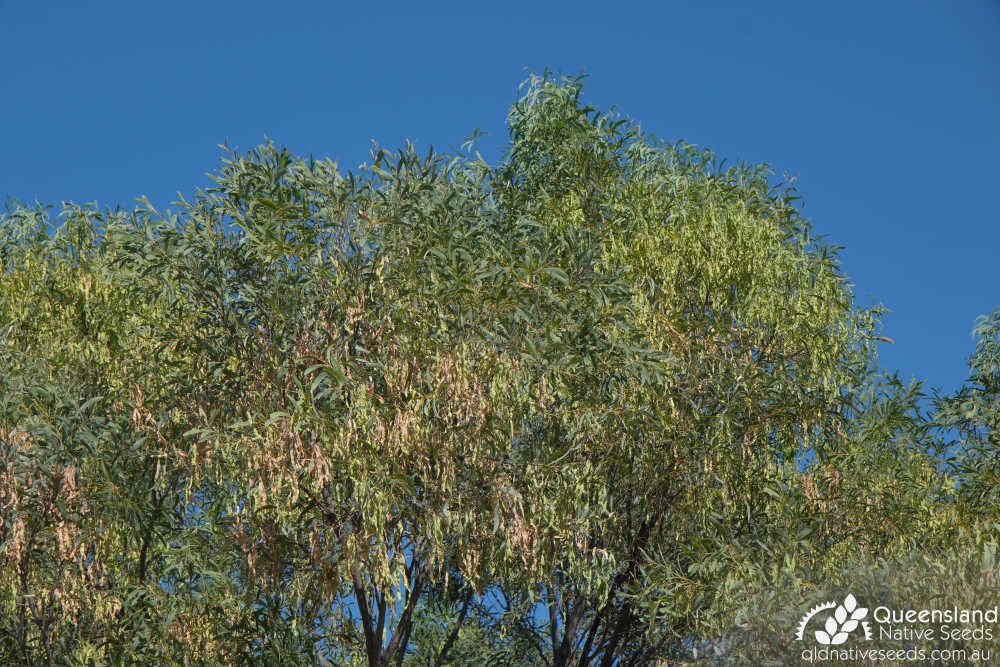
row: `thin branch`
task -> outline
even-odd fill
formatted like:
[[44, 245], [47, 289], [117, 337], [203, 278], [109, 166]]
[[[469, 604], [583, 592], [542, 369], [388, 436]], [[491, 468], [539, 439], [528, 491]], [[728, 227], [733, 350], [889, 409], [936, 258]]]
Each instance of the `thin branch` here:
[[409, 592], [404, 610], [398, 622], [397, 627], [383, 655], [383, 664], [391, 659], [396, 650], [400, 649], [405, 653], [406, 646], [402, 642], [404, 633], [408, 640], [412, 619], [412, 612], [421, 593], [425, 578], [423, 568], [417, 568], [413, 580], [413, 584]]
[[435, 662], [435, 667], [442, 667], [444, 659], [454, 643], [458, 635], [461, 626], [464, 621], [474, 593], [474, 590], [470, 587], [466, 595], [460, 612], [446, 640], [439, 653]]
[[364, 591], [364, 584], [358, 564], [356, 560], [352, 560], [350, 567], [354, 593], [361, 617], [366, 647], [367, 656], [371, 667], [380, 667], [380, 643], [376, 637], [374, 626], [366, 595]]

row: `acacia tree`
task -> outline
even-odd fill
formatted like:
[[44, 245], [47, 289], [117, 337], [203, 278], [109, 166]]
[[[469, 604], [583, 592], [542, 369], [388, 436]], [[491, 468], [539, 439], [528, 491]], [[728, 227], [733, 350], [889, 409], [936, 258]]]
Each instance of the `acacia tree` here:
[[[342, 174], [333, 162], [300, 159], [270, 144], [224, 158], [213, 186], [161, 214], [148, 203], [129, 213], [68, 206], [57, 224], [41, 209], [12, 208], [0, 223], [0, 361], [0, 572], [0, 659], [21, 664], [131, 661], [184, 664], [641, 664], [689, 652], [693, 638], [721, 631], [738, 611], [734, 591], [793, 554], [822, 568], [822, 554], [880, 540], [876, 523], [824, 520], [837, 498], [839, 466], [865, 461], [864, 435], [919, 437], [912, 410], [901, 428], [867, 414], [894, 401], [869, 395], [879, 310], [856, 308], [832, 248], [818, 241], [796, 207], [794, 191], [773, 185], [764, 166], [723, 167], [705, 150], [659, 142], [628, 122], [580, 104], [581, 80], [533, 76], [509, 115], [510, 145], [495, 168], [477, 156], [377, 152], [360, 174]], [[935, 467], [925, 465], [913, 487], [933, 488]], [[874, 503], [899, 490], [887, 482], [869, 494]]]
[[[623, 267], [635, 309], [631, 326], [646, 333], [650, 345], [668, 360], [664, 382], [641, 388], [625, 379], [613, 392], [617, 409], [596, 438], [584, 444], [579, 455], [593, 467], [588, 480], [600, 510], [572, 553], [564, 551], [549, 577], [526, 580], [519, 596], [530, 606], [536, 600], [546, 613], [525, 613], [516, 603], [510, 607], [554, 664], [636, 664], [684, 651], [728, 595], [723, 582], [737, 580], [757, 562], [779, 559], [804, 536], [787, 512], [784, 488], [796, 483], [804, 454], [818, 455], [823, 461], [843, 447], [852, 400], [871, 372], [879, 309], [858, 310], [837, 266], [835, 249], [820, 242], [795, 207], [795, 192], [772, 185], [765, 167], [718, 165], [711, 154], [683, 144], [666, 145], [641, 133], [637, 126], [580, 104], [581, 81], [556, 81], [544, 77], [533, 79], [510, 115], [511, 147], [498, 186], [506, 208], [525, 210], [552, 229], [584, 230], [598, 235], [601, 265]], [[578, 571], [578, 557], [598, 562], [602, 565]]]
[[[659, 360], [624, 323], [629, 291], [614, 274], [597, 270], [588, 236], [553, 232], [522, 216], [502, 215], [491, 202], [484, 167], [402, 152], [394, 165], [381, 153], [366, 180], [337, 174], [330, 163], [305, 162], [270, 146], [226, 162], [216, 187], [164, 217], [150, 207], [104, 220], [95, 211], [75, 210], [50, 239], [44, 212], [15, 210], [4, 220], [15, 251], [5, 257], [4, 313], [14, 332], [5, 349], [38, 365], [38, 375], [66, 374], [56, 381], [72, 402], [95, 396], [111, 417], [129, 423], [100, 431], [92, 458], [61, 450], [71, 463], [56, 470], [64, 488], [97, 487], [114, 497], [88, 503], [72, 545], [34, 540], [35, 533], [62, 531], [67, 518], [46, 508], [44, 493], [26, 494], [40, 476], [39, 433], [53, 429], [52, 410], [34, 405], [11, 369], [3, 436], [10, 448], [4, 528], [10, 527], [6, 566], [22, 574], [33, 570], [24, 545], [52, 570], [119, 568], [109, 582], [73, 588], [82, 597], [107, 584], [109, 600], [91, 645], [48, 645], [52, 627], [81, 627], [78, 608], [66, 604], [59, 573], [32, 588], [24, 579], [7, 602], [22, 618], [10, 634], [9, 657], [25, 661], [128, 651], [109, 631], [127, 617], [155, 655], [227, 662], [349, 660], [360, 654], [376, 666], [405, 657], [417, 601], [428, 584], [455, 578], [482, 592], [499, 573], [533, 562], [530, 547], [541, 523], [551, 544], [561, 544], [579, 519], [570, 511], [588, 491], [544, 453], [530, 448], [521, 433], [550, 398], [548, 388], [604, 370], [655, 378]], [[116, 497], [117, 480], [105, 478], [111, 464], [147, 477]], [[49, 270], [65, 274], [73, 310], [62, 313], [66, 284], [40, 291], [35, 286]], [[40, 336], [39, 312], [59, 313], [67, 325]], [[167, 507], [177, 512], [159, 531], [147, 518]], [[41, 525], [26, 539], [22, 519], [31, 514]], [[41, 590], [52, 608], [39, 615], [32, 607]], [[135, 512], [131, 526], [114, 521], [117, 510]], [[589, 425], [567, 418], [567, 427], [584, 433]], [[78, 437], [71, 431], [58, 441], [64, 448]], [[121, 461], [123, 450], [139, 461]]]

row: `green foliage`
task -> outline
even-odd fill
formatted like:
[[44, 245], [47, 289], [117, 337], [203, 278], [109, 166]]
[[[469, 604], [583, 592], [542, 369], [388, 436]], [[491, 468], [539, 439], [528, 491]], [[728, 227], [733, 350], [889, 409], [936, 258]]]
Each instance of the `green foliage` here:
[[935, 421], [937, 427], [956, 438], [954, 457], [962, 499], [969, 504], [971, 511], [979, 513], [994, 513], [1000, 500], [1000, 464], [997, 454], [1000, 449], [1000, 311], [995, 311], [988, 316], [982, 316], [976, 323], [972, 333], [978, 338], [975, 351], [969, 360], [970, 377], [954, 395], [938, 397]]
[[[829, 579], [805, 581], [800, 576], [787, 571], [767, 580], [741, 600], [745, 611], [736, 618], [738, 626], [735, 632], [702, 650], [718, 664], [747, 664], [770, 665], [805, 664], [799, 657], [805, 644], [792, 640], [792, 635], [806, 610], [826, 601], [843, 599], [847, 590], [862, 599], [896, 610], [921, 609], [980, 609], [992, 607], [998, 588], [996, 564], [996, 525], [956, 534], [961, 548], [914, 543], [910, 549], [887, 558], [860, 556], [844, 563]], [[923, 662], [930, 662], [931, 651], [944, 649], [973, 651], [986, 649], [996, 656], [994, 644], [979, 637], [943, 636], [937, 624], [926, 624], [936, 630], [933, 635], [903, 637], [874, 635], [864, 646], [889, 651], [923, 651]], [[964, 629], [970, 626], [955, 623], [952, 628]], [[861, 664], [883, 664], [873, 660]]]
[[[0, 661], [15, 664], [117, 664], [622, 665], [691, 658], [700, 639], [736, 642], [733, 624], [764, 605], [799, 604], [823, 581], [837, 583], [859, 562], [873, 581], [921, 544], [935, 568], [989, 543], [978, 521], [996, 486], [987, 450], [996, 445], [996, 318], [983, 325], [970, 385], [926, 419], [920, 387], [877, 376], [878, 308], [858, 309], [831, 247], [801, 218], [792, 188], [775, 184], [765, 166], [725, 165], [694, 145], [661, 143], [627, 120], [582, 105], [580, 79], [529, 78], [509, 117], [510, 148], [495, 168], [474, 156], [378, 152], [360, 174], [342, 174], [333, 162], [298, 158], [271, 144], [225, 156], [212, 186], [162, 214], [146, 201], [131, 213], [66, 204], [54, 220], [46, 208], [11, 207], [0, 221], [0, 607]], [[947, 469], [938, 424], [959, 431], [967, 444], [961, 468]]]

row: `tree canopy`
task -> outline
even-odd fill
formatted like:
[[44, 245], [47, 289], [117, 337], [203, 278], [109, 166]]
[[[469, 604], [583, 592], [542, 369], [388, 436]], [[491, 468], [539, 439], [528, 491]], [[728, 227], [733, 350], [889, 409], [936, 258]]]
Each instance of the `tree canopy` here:
[[0, 658], [6, 664], [636, 665], [708, 656], [721, 661], [737, 646], [764, 659], [781, 653], [772, 626], [815, 591], [857, 575], [874, 585], [898, 562], [971, 563], [993, 548], [998, 423], [998, 317], [983, 319], [967, 387], [931, 402], [920, 387], [880, 373], [876, 352], [882, 308], [857, 305], [833, 247], [801, 216], [797, 194], [762, 165], [726, 165], [704, 148], [658, 140], [627, 119], [582, 104], [582, 79], [545, 75], [528, 78], [508, 115], [509, 142], [502, 160], [491, 166], [468, 144], [457, 154], [375, 151], [370, 165], [346, 174], [333, 161], [299, 158], [270, 142], [246, 153], [227, 151], [210, 187], [160, 213], [147, 201], [134, 210], [10, 205], [0, 221], [0, 576]]

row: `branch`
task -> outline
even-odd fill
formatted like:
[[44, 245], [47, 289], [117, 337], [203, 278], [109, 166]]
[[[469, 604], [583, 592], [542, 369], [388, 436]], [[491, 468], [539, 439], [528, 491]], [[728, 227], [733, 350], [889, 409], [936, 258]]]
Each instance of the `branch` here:
[[[558, 638], [558, 620], [556, 608], [556, 600], [554, 594], [547, 605], [550, 625], [550, 636], [553, 655], [553, 665], [557, 665], [559, 643]], [[550, 587], [549, 591], [552, 595], [552, 590]]]
[[373, 622], [364, 590], [364, 585], [359, 567], [356, 560], [352, 560], [350, 567], [354, 593], [359, 609], [362, 621], [362, 626], [365, 637], [366, 653], [371, 667], [380, 667], [380, 642], [376, 636]]
[[376, 597], [378, 604], [375, 635], [378, 641], [380, 646], [384, 636], [385, 623], [386, 619], [386, 595], [384, 591], [376, 592]]
[[628, 624], [632, 617], [630, 605], [627, 601], [623, 606], [619, 616], [619, 620], [615, 627], [610, 643], [607, 647], [600, 667], [612, 667], [615, 661], [615, 651], [626, 632]]
[[575, 641], [577, 627], [587, 606], [586, 600], [583, 596], [577, 595], [571, 612], [568, 605], [562, 640], [555, 654], [554, 665], [568, 665], [570, 660], [572, 646]]
[[424, 574], [423, 569], [418, 567], [413, 579], [413, 584], [408, 595], [406, 605], [391, 639], [383, 655], [383, 664], [391, 659], [398, 647], [405, 651], [406, 646], [401, 641], [404, 635], [408, 638], [412, 622], [412, 613], [423, 586], [424, 580]]
[[[580, 667], [586, 667], [594, 656], [589, 655], [592, 648], [597, 629], [612, 606], [616, 593], [622, 586], [635, 577], [639, 566], [638, 559], [641, 552], [646, 546], [654, 529], [659, 523], [662, 518], [662, 514], [650, 523], [649, 519], [643, 522], [637, 535], [627, 567], [615, 577], [609, 590], [607, 599], [605, 603], [596, 615], [589, 629], [581, 656]], [[604, 663], [612, 653], [619, 639], [618, 634], [621, 623], [620, 621], [605, 656]], [[605, 646], [606, 638], [611, 626], [609, 622], [602, 633], [601, 640], [598, 644], [598, 652]], [[622, 620], [630, 614], [629, 607], [627, 601], [621, 611], [624, 615]]]
[[435, 662], [435, 667], [442, 667], [444, 659], [450, 650], [458, 635], [461, 626], [465, 618], [473, 596], [474, 590], [470, 587], [467, 593], [460, 612]]

